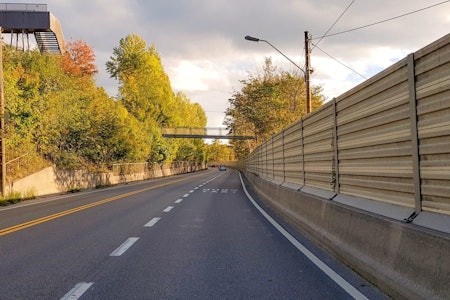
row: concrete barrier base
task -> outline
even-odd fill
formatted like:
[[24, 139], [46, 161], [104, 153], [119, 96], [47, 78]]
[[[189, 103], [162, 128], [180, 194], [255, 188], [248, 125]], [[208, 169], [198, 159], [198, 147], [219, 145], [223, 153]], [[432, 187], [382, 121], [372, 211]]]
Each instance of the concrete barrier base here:
[[278, 212], [289, 222], [299, 230], [358, 273], [395, 299], [450, 299], [450, 235], [445, 233], [422, 227], [412, 223], [406, 223], [344, 204], [268, 182], [251, 173], [244, 172], [246, 177], [261, 200]]

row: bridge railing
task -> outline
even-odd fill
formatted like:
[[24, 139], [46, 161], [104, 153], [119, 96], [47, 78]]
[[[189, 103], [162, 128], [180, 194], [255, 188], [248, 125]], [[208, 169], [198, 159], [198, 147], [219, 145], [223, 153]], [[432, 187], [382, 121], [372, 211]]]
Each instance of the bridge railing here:
[[416, 213], [427, 211], [450, 215], [450, 34], [412, 54], [360, 85], [327, 103], [322, 107], [277, 134], [253, 151], [246, 161], [246, 170], [270, 181], [302, 190], [320, 190], [326, 197], [337, 199], [341, 194], [358, 198], [370, 199], [380, 203], [394, 204], [407, 208]]
[[201, 128], [179, 127], [173, 128], [161, 128], [161, 132], [163, 137], [172, 138], [191, 138], [214, 139], [242, 139], [240, 140], [249, 139], [255, 139], [251, 134], [236, 134], [232, 132], [228, 129], [224, 127], [207, 127]]
[[1, 10], [8, 11], [37, 11], [46, 12], [47, 10], [47, 4], [43, 4], [23, 3], [0, 3], [0, 12]]

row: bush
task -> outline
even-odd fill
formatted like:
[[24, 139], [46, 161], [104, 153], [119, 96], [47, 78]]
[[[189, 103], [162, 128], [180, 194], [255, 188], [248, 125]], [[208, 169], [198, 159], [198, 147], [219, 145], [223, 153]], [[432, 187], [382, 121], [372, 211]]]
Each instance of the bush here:
[[22, 196], [20, 192], [12, 192], [4, 198], [2, 196], [0, 199], [0, 206], [5, 206], [18, 203], [22, 201]]

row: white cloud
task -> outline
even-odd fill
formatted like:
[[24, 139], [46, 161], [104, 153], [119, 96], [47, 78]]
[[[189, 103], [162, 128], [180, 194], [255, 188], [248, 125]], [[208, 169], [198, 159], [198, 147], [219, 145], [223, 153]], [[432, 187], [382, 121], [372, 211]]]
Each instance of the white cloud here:
[[172, 87], [177, 90], [194, 91], [208, 91], [210, 88], [210, 82], [220, 80], [220, 75], [211, 62], [207, 61], [192, 61], [182, 60], [178, 61], [176, 67], [172, 68], [172, 72], [173, 76], [171, 76]]
[[[207, 113], [209, 126], [218, 126], [223, 120], [228, 101], [234, 89], [239, 88], [239, 80], [247, 78], [247, 71], [255, 72], [263, 63], [265, 57], [272, 56], [274, 64], [285, 70], [295, 70], [293, 66], [266, 44], [244, 41], [244, 35], [253, 35], [269, 41], [296, 62], [304, 62], [304, 31], [309, 31], [317, 44], [318, 39], [343, 11], [348, 4], [338, 0], [266, 0], [262, 3], [258, 0], [167, 0], [81, 0], [73, 1], [47, 0], [48, 8], [60, 21], [66, 39], [84, 40], [95, 50], [99, 72], [97, 79], [98, 85], [103, 86], [112, 96], [116, 96], [117, 83], [106, 73], [105, 64], [120, 40], [128, 34], [137, 33], [150, 45], [154, 44], [161, 57], [174, 89], [185, 92], [193, 101], [201, 104]], [[323, 39], [319, 44], [320, 48], [368, 78], [398, 60], [432, 42], [448, 33], [450, 2], [437, 7], [363, 29]], [[362, 26], [397, 16], [435, 4], [436, 0], [381, 0], [377, 1], [356, 1], [329, 33], [334, 33]], [[311, 56], [311, 62], [315, 70], [312, 79], [312, 84], [322, 84], [327, 98], [336, 97], [363, 80], [351, 71], [337, 63], [316, 49]], [[41, 3], [41, 0], [26, 0], [20, 1], [8, 0], [14, 3]]]

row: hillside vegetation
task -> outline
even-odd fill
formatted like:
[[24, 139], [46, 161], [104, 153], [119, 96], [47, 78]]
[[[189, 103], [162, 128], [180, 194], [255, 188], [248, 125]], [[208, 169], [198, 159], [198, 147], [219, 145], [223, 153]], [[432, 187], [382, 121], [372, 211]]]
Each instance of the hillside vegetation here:
[[207, 146], [200, 139], [166, 139], [161, 137], [160, 127], [206, 127], [206, 115], [199, 104], [192, 103], [186, 95], [173, 91], [168, 77], [163, 68], [160, 56], [154, 46], [150, 47], [137, 35], [130, 35], [120, 40], [107, 65], [107, 69], [111, 76], [119, 81], [119, 90], [117, 99], [110, 97], [103, 88], [96, 86], [95, 76], [97, 72], [94, 53], [88, 45], [81, 41], [68, 43], [68, 51], [64, 56], [51, 54], [42, 54], [37, 51], [25, 52], [14, 50], [6, 46], [3, 50], [4, 84], [4, 92], [6, 107], [6, 151], [9, 180], [24, 176], [45, 166], [54, 164], [63, 169], [81, 169], [104, 170], [110, 168], [113, 163], [128, 162], [169, 162], [180, 160], [201, 162], [207, 160]]
[[[233, 141], [234, 152], [237, 159], [244, 159], [259, 145], [270, 138], [274, 134], [279, 132], [292, 123], [300, 119], [306, 115], [306, 86], [303, 74], [296, 72], [288, 72], [277, 69], [272, 63], [271, 58], [266, 58], [265, 64], [261, 70], [254, 73], [250, 73], [247, 78], [240, 81], [241, 85], [241, 89], [235, 91], [229, 101], [229, 107], [226, 111], [226, 118], [225, 123], [230, 130], [238, 135], [251, 135], [255, 137], [255, 140], [249, 141]], [[311, 104], [312, 110], [319, 108], [325, 100], [323, 95], [321, 86], [313, 85], [311, 88]]]

